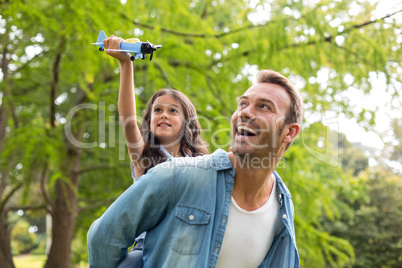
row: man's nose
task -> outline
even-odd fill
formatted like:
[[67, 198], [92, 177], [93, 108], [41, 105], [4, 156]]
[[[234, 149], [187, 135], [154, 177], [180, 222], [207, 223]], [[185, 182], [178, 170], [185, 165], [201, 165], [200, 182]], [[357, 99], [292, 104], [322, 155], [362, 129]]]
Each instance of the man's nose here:
[[253, 106], [252, 105], [248, 105], [248, 106], [239, 111], [240, 115], [239, 115], [242, 120], [254, 120], [255, 118], [255, 111]]

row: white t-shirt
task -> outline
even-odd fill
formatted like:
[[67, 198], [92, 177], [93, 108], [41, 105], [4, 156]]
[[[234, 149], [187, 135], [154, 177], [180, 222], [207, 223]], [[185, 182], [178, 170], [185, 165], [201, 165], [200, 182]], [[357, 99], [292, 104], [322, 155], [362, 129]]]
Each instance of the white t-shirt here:
[[279, 202], [277, 198], [276, 178], [268, 201], [263, 206], [256, 210], [252, 211], [247, 211], [238, 206], [233, 197], [230, 204], [228, 220], [216, 268], [258, 267], [264, 259], [271, 246], [274, 236], [280, 233], [284, 226], [279, 214]]

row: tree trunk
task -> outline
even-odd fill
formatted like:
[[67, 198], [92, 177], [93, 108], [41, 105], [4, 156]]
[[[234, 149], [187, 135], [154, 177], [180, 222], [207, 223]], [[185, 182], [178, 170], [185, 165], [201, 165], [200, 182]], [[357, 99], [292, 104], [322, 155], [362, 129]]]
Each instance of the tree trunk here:
[[[3, 83], [5, 80], [5, 85], [2, 89], [2, 102], [0, 105], [0, 153], [4, 148], [4, 139], [6, 136], [6, 128], [8, 125], [9, 113], [12, 112], [7, 106], [11, 102], [9, 99], [11, 95], [9, 89], [11, 90], [10, 82], [8, 81], [9, 73], [9, 60], [7, 56], [9, 53], [8, 49], [9, 39], [9, 34], [10, 28], [9, 23], [6, 23], [6, 28], [5, 37], [2, 54], [2, 58], [0, 67], [3, 74]], [[13, 268], [15, 267], [12, 259], [11, 246], [10, 232], [9, 227], [7, 223], [7, 211], [5, 208], [5, 203], [3, 204], [0, 202], [0, 267], [8, 268], [12, 267]], [[7, 202], [3, 199], [3, 195], [8, 182], [8, 170], [0, 173], [0, 201]], [[16, 120], [14, 123], [17, 124]]]
[[46, 268], [52, 268], [56, 267], [61, 268], [69, 268], [70, 266], [71, 246], [73, 238], [77, 215], [78, 215], [77, 199], [78, 187], [78, 179], [79, 177], [78, 172], [80, 161], [81, 149], [77, 149], [69, 152], [68, 160], [66, 162], [66, 166], [69, 167], [69, 182], [63, 181], [63, 179], [59, 179], [55, 184], [54, 189], [56, 193], [52, 216], [53, 225], [52, 226], [52, 243], [47, 261], [45, 267]]
[[[5, 191], [8, 181], [8, 175], [9, 169], [0, 173], [0, 267], [8, 268], [15, 267], [12, 259], [11, 246], [10, 232], [9, 227], [7, 224], [7, 211], [5, 206], [6, 200], [2, 197], [4, 197]], [[4, 139], [6, 135], [6, 128], [8, 124], [8, 111], [6, 101], [9, 96], [8, 91], [9, 90], [3, 89], [3, 102], [0, 107], [0, 152], [2, 152], [4, 145]], [[4, 74], [4, 68], [2, 68], [3, 72]], [[5, 202], [4, 204], [1, 202]]]
[[10, 237], [10, 231], [5, 221], [6, 217], [3, 215], [0, 216], [0, 267], [9, 268], [15, 268], [12, 258], [11, 250]]

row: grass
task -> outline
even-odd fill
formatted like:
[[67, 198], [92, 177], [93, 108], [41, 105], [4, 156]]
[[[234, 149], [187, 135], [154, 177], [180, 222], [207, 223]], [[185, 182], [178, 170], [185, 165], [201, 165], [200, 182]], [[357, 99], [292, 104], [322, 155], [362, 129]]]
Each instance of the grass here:
[[13, 260], [16, 268], [43, 268], [44, 265], [47, 258], [46, 255], [32, 255], [29, 254], [25, 255], [21, 255], [13, 257]]
[[[27, 254], [23, 255], [15, 256], [13, 258], [14, 264], [16, 268], [43, 268], [45, 263], [47, 259], [47, 255], [36, 255]], [[76, 265], [75, 267], [80, 267], [85, 268], [83, 267], [88, 267], [88, 263], [84, 262], [81, 262], [80, 265]]]

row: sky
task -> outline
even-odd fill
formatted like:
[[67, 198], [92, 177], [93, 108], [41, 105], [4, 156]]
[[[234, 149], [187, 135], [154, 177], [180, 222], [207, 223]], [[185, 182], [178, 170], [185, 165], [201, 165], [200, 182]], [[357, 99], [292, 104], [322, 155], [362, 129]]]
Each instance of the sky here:
[[[374, 147], [377, 149], [382, 149], [384, 144], [380, 137], [389, 135], [391, 118], [401, 118], [402, 116], [401, 109], [402, 97], [392, 99], [391, 94], [389, 93], [384, 93], [386, 90], [385, 76], [381, 75], [377, 77], [373, 75], [370, 79], [371, 79], [373, 87], [369, 95], [365, 96], [362, 92], [354, 88], [350, 88], [346, 94], [351, 99], [351, 105], [372, 110], [373, 109], [378, 106], [378, 110], [376, 113], [375, 128], [376, 134], [372, 131], [368, 132], [361, 127], [360, 127], [352, 120], [347, 120], [341, 117], [339, 121], [339, 131], [345, 133], [349, 141], [354, 142], [360, 142], [365, 145]], [[378, 3], [378, 7], [374, 15], [378, 18], [402, 9], [402, 0], [380, 0]], [[392, 17], [402, 22], [402, 12]], [[395, 88], [390, 90], [398, 90], [402, 96], [402, 85], [397, 89]], [[370, 2], [378, 2], [375, 0], [370, 0]], [[390, 107], [395, 107], [391, 111]]]

